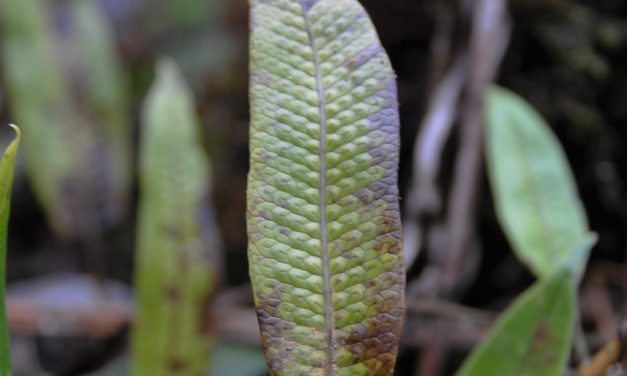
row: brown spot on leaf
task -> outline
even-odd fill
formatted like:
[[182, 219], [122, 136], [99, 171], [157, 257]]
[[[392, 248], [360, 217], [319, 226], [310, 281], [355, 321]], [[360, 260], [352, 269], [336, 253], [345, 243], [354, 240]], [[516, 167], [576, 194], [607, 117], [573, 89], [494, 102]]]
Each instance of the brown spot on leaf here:
[[278, 199], [276, 202], [276, 204], [280, 207], [285, 209], [289, 209], [289, 202], [284, 199]]
[[169, 358], [167, 362], [166, 367], [173, 372], [179, 372], [183, 371], [186, 367], [187, 366], [185, 362], [181, 359], [177, 358]]
[[182, 237], [180, 229], [174, 226], [170, 225], [166, 225], [161, 227], [164, 235], [169, 238], [176, 241], [180, 239]]
[[399, 224], [397, 218], [393, 218], [388, 216], [382, 216], [382, 222], [379, 227], [379, 234], [382, 235], [388, 234], [394, 231], [399, 228]]
[[547, 323], [545, 319], [542, 319], [539, 323], [538, 328], [536, 329], [534, 341], [534, 345], [542, 345], [550, 340], [552, 336], [550, 330], [547, 326]]
[[265, 299], [261, 299], [258, 304], [257, 308], [257, 312], [258, 318], [265, 318], [268, 316], [275, 317], [277, 314], [277, 310], [281, 303], [280, 299], [267, 298]]
[[273, 219], [272, 215], [270, 211], [266, 209], [261, 209], [263, 210], [259, 210], [258, 215], [267, 220], [271, 220]]
[[171, 302], [177, 302], [180, 300], [181, 296], [179, 288], [176, 286], [169, 286], [165, 288], [163, 292], [166, 299]]
[[369, 46], [365, 48], [350, 58], [346, 63], [346, 67], [350, 69], [350, 70], [354, 70], [358, 68], [366, 63], [379, 54], [383, 51], [382, 47], [378, 43]]
[[367, 189], [358, 189], [354, 194], [359, 200], [363, 205], [367, 205], [371, 203], [372, 201], [371, 194], [369, 194], [369, 190]]
[[[213, 317], [212, 303], [217, 292], [217, 286], [214, 287], [207, 295], [204, 299], [200, 307], [201, 313], [201, 318], [200, 327], [201, 333], [208, 335], [211, 333], [212, 323], [216, 322]], [[214, 279], [215, 284], [216, 279]]]
[[[353, 361], [356, 363], [369, 363], [373, 364], [377, 363], [380, 365], [378, 369], [373, 369], [373, 375], [392, 375], [394, 367], [402, 320], [399, 313], [403, 310], [394, 310], [394, 314], [386, 313], [380, 313], [374, 318], [368, 319], [363, 323], [354, 327], [352, 332], [345, 338], [345, 342], [348, 349], [353, 355]], [[371, 363], [374, 358], [379, 362]]]

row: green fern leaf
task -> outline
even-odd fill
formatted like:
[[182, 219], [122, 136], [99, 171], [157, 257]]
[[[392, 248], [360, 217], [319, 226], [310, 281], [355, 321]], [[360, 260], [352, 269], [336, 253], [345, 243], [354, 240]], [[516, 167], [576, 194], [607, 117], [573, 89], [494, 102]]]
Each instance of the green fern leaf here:
[[16, 132], [16, 138], [9, 145], [5, 151], [0, 162], [0, 376], [11, 376], [11, 371], [9, 337], [9, 330], [6, 317], [5, 296], [6, 268], [5, 262], [7, 251], [7, 227], [9, 219], [11, 194], [13, 179], [13, 173], [16, 156], [20, 142], [20, 131], [17, 127], [13, 126]]
[[489, 176], [500, 221], [518, 257], [539, 277], [549, 277], [571, 258], [571, 254], [589, 233], [585, 212], [578, 196], [573, 176], [561, 146], [541, 116], [519, 96], [503, 88], [492, 88], [487, 97], [487, 160]]
[[397, 182], [399, 132], [396, 87], [393, 71], [368, 15], [356, 0], [251, 0], [251, 61], [250, 96], [251, 100], [250, 167], [248, 186], [248, 223], [250, 272], [265, 353], [273, 375], [392, 375], [404, 310], [404, 275], [401, 245]]
[[56, 34], [46, 2], [39, 0], [2, 0], [0, 4], [0, 30], [2, 37], [2, 66], [12, 113], [23, 127], [26, 167], [36, 195], [46, 211], [49, 223], [59, 235], [73, 239], [102, 236], [101, 231], [114, 225], [123, 217], [130, 180], [130, 143], [127, 94], [123, 76], [115, 51], [111, 29], [94, 0], [76, 0], [68, 3], [70, 7], [67, 34], [62, 39]]
[[141, 196], [138, 227], [136, 285], [138, 296], [138, 307], [133, 336], [133, 375], [203, 375], [207, 369], [212, 340], [207, 327], [207, 308], [216, 284], [216, 234], [207, 209], [209, 166], [200, 142], [192, 94], [174, 63], [162, 60], [158, 66], [157, 78], [144, 107], [141, 150], [140, 180]]

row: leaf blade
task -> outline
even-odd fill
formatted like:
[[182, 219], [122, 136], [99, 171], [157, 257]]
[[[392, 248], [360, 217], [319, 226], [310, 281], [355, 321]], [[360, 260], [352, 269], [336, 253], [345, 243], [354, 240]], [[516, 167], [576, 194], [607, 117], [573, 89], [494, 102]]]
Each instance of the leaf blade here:
[[576, 306], [575, 277], [563, 271], [550, 278], [539, 281], [514, 301], [498, 320], [483, 343], [474, 350], [458, 372], [457, 376], [537, 375], [558, 376], [563, 374], [568, 358], [575, 319]]
[[130, 92], [128, 82], [116, 45], [114, 27], [105, 10], [98, 1], [88, 0], [75, 0], [71, 3], [72, 27], [72, 38], [63, 42], [71, 44], [65, 48], [71, 52], [70, 57], [75, 64], [73, 74], [81, 76], [83, 81], [78, 83], [81, 87], [81, 95], [89, 114], [85, 114], [86, 120], [94, 128], [92, 137], [105, 146], [94, 146], [90, 152], [96, 162], [82, 167], [87, 171], [95, 165], [107, 173], [109, 191], [101, 193], [109, 208], [104, 216], [112, 222], [117, 221], [126, 214], [129, 188], [132, 183], [132, 138], [130, 116]]
[[135, 278], [138, 294], [137, 318], [133, 333], [133, 375], [201, 375], [206, 371], [213, 340], [208, 330], [207, 306], [217, 283], [217, 246], [213, 226], [207, 206], [209, 174], [209, 166], [200, 144], [192, 94], [174, 63], [170, 61], [160, 61], [156, 80], [144, 106], [140, 163], [140, 177], [141, 199], [139, 213], [137, 248], [137, 269]]
[[36, 195], [45, 208], [49, 217], [57, 217], [58, 210], [54, 204], [59, 185], [58, 178], [62, 172], [71, 168], [68, 154], [64, 148], [59, 127], [65, 127], [66, 114], [64, 110], [69, 102], [68, 91], [64, 85], [61, 67], [51, 55], [49, 49], [54, 43], [52, 36], [52, 26], [47, 17], [46, 6], [39, 0], [8, 0], [0, 3], [0, 25], [3, 39], [2, 48], [3, 71], [6, 82], [8, 98], [12, 112], [21, 125], [25, 136], [24, 145], [26, 167]]
[[[115, 52], [112, 31], [96, 1], [88, 0], [77, 0], [70, 2], [67, 35], [60, 37], [53, 25], [53, 13], [46, 3], [39, 0], [8, 0], [0, 2], [0, 31], [2, 35], [2, 65], [12, 115], [19, 121], [24, 133], [24, 148], [27, 172], [37, 198], [43, 207], [49, 224], [57, 234], [70, 239], [101, 243], [93, 240], [120, 221], [125, 213], [131, 174], [128, 105], [121, 69]], [[95, 207], [99, 215], [92, 215]]]
[[566, 157], [558, 141], [540, 115], [519, 96], [505, 89], [495, 87], [490, 90], [487, 97], [487, 143], [486, 147], [488, 171], [499, 220], [517, 256], [539, 277], [549, 277], [569, 260], [577, 247], [588, 234], [587, 218], [577, 192], [573, 176]]
[[16, 137], [5, 150], [0, 161], [0, 375], [5, 376], [11, 375], [11, 366], [9, 336], [9, 330], [7, 320], [5, 302], [6, 272], [7, 242], [7, 229], [10, 212], [10, 204], [15, 161], [21, 138], [21, 131], [15, 126], [11, 125], [14, 129], [16, 133]]
[[399, 141], [396, 90], [393, 72], [368, 16], [358, 2], [353, 0], [328, 1], [290, 0], [267, 1], [253, 0], [251, 4], [251, 164], [248, 187], [248, 223], [250, 272], [267, 360], [274, 374], [332, 375], [377, 373], [383, 375], [392, 374], [402, 319], [404, 283], [396, 177]]

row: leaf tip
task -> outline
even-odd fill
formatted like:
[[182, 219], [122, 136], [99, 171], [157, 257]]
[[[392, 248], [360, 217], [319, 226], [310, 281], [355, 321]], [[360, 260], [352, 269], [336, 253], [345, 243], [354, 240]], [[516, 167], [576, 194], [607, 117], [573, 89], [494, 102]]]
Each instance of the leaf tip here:
[[566, 267], [567, 272], [580, 278], [589, 256], [591, 250], [594, 246], [598, 240], [598, 235], [594, 232], [591, 231], [586, 233], [581, 241], [569, 259], [567, 260]]
[[167, 56], [163, 56], [158, 58], [156, 65], [156, 75], [158, 80], [165, 81], [175, 81], [173, 82], [181, 81], [182, 77], [182, 74], [177, 64], [173, 58]]
[[15, 154], [20, 143], [21, 139], [21, 131], [19, 127], [14, 124], [9, 123], [11, 124], [8, 125], [14, 130], [16, 135], [14, 139], [9, 145], [7, 148], [7, 151], [12, 150], [13, 150], [12, 154]]
[[9, 126], [14, 129], [14, 130], [16, 134], [16, 140], [19, 140], [21, 137], [21, 131], [19, 127], [17, 125], [10, 123]]

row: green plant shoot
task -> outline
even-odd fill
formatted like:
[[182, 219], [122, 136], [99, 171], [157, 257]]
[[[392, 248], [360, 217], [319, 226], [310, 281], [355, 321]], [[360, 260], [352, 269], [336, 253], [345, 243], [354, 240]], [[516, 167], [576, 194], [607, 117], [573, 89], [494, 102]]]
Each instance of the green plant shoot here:
[[208, 312], [209, 300], [216, 286], [217, 264], [215, 258], [217, 254], [216, 233], [208, 206], [210, 170], [206, 156], [201, 146], [192, 95], [177, 67], [172, 61], [162, 60], [158, 65], [156, 82], [150, 91], [143, 110], [143, 116], [140, 170], [140, 199], [136, 263], [137, 315], [132, 337], [133, 360], [132, 365], [134, 375], [171, 376], [202, 375], [207, 371], [212, 341], [209, 331]]
[[7, 228], [9, 220], [11, 195], [13, 180], [13, 175], [16, 156], [20, 142], [20, 130], [16, 126], [12, 126], [16, 132], [16, 138], [9, 145], [5, 151], [0, 162], [0, 376], [11, 376], [10, 348], [9, 339], [9, 330], [6, 316], [5, 297], [6, 269], [7, 243]]

